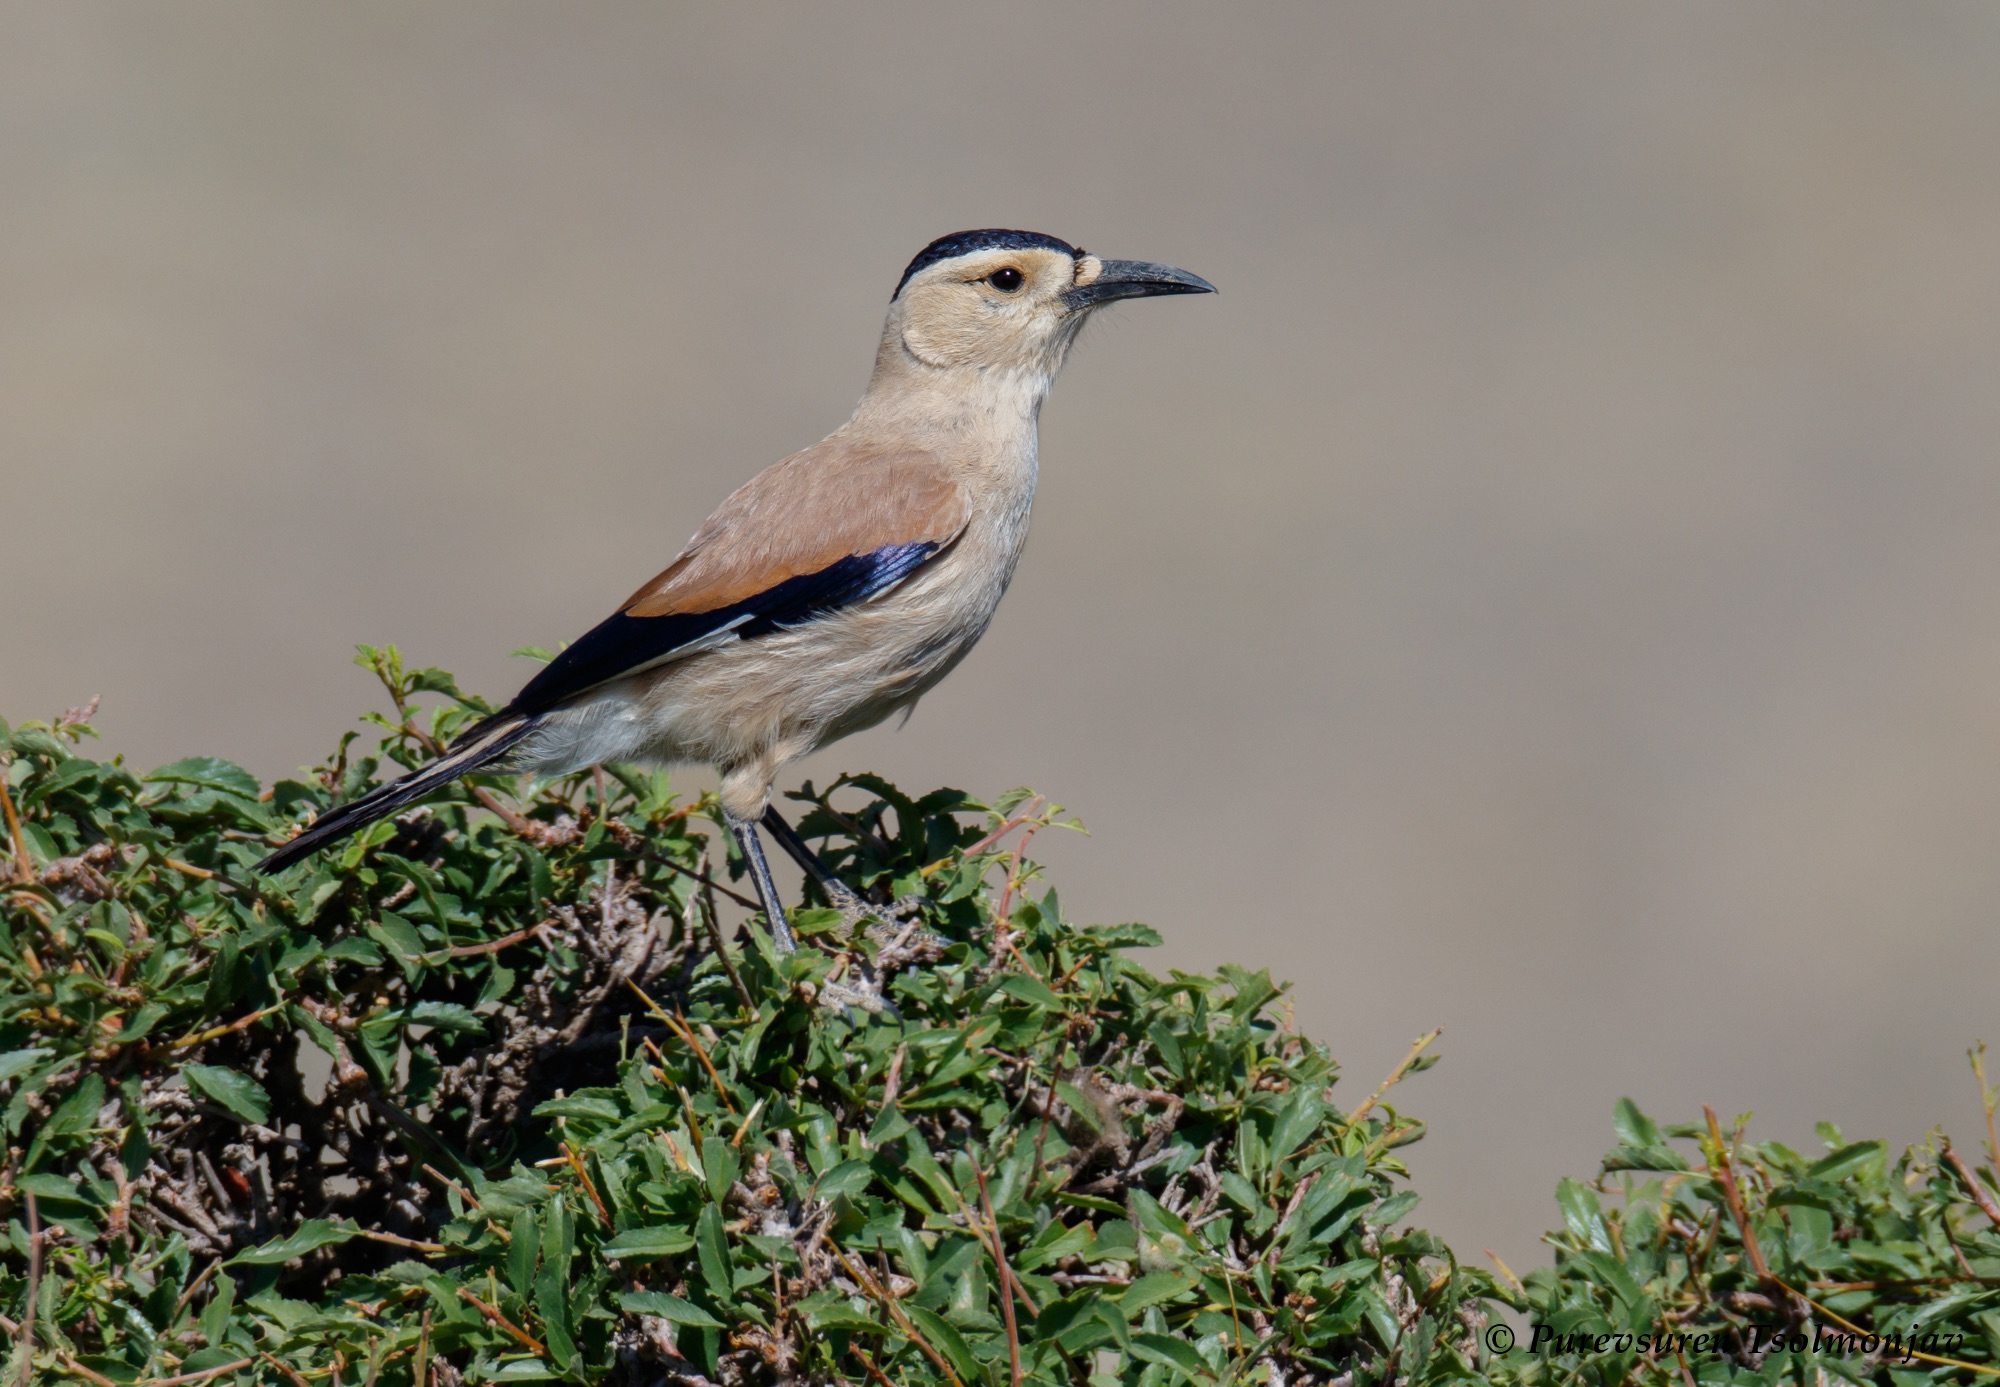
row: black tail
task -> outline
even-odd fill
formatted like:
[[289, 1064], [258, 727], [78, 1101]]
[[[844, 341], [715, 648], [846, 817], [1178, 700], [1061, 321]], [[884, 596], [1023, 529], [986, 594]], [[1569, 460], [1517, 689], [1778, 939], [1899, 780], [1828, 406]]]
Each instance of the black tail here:
[[376, 788], [360, 798], [326, 813], [296, 838], [257, 864], [256, 871], [267, 874], [277, 872], [399, 810], [434, 790], [501, 757], [534, 729], [537, 719], [504, 712], [468, 730], [439, 761]]

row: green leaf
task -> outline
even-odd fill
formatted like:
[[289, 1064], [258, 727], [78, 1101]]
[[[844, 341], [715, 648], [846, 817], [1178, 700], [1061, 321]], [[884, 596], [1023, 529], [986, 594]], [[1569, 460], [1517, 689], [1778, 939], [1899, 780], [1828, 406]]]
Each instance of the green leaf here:
[[190, 1087], [243, 1121], [260, 1126], [266, 1123], [270, 1114], [270, 1097], [260, 1084], [248, 1076], [224, 1067], [189, 1063], [182, 1066], [181, 1072]]
[[818, 1302], [808, 1301], [803, 1304], [809, 1325], [818, 1330], [834, 1329], [881, 1334], [888, 1332], [882, 1323], [855, 1309], [846, 1300], [836, 1300]]
[[1063, 1007], [1062, 999], [1041, 980], [1030, 975], [1019, 973], [1010, 973], [1002, 976], [998, 986], [1001, 991], [1019, 1001], [1052, 1010], [1059, 1010]]
[[255, 777], [238, 765], [223, 759], [211, 757], [192, 757], [170, 763], [155, 770], [142, 778], [148, 783], [179, 783], [222, 792], [255, 801], [262, 791]]
[[36, 1047], [0, 1053], [0, 1082], [4, 1082], [29, 1069], [40, 1059], [54, 1053], [48, 1049]]
[[1420, 1196], [1414, 1191], [1405, 1190], [1397, 1193], [1384, 1200], [1369, 1214], [1369, 1223], [1388, 1229], [1407, 1216], [1420, 1202]]
[[1664, 1145], [1664, 1139], [1657, 1126], [1637, 1106], [1630, 1097], [1621, 1097], [1614, 1106], [1613, 1126], [1621, 1145], [1636, 1147], [1658, 1147]]
[[1134, 1333], [1132, 1337], [1132, 1354], [1143, 1361], [1158, 1363], [1178, 1371], [1192, 1379], [1214, 1376], [1212, 1370], [1191, 1345], [1180, 1339], [1158, 1333]]
[[507, 1279], [517, 1295], [526, 1300], [532, 1292], [537, 1259], [539, 1228], [535, 1208], [525, 1205], [515, 1215], [511, 1223], [506, 1264]]
[[[815, 1192], [820, 1199], [829, 1200], [842, 1195], [855, 1195], [866, 1189], [873, 1177], [872, 1164], [865, 1160], [848, 1160], [840, 1163], [821, 1176], [817, 1183]], [[1111, 1208], [1116, 1212], [1121, 1211], [1115, 1205]]]
[[25, 1193], [34, 1193], [38, 1199], [72, 1203], [81, 1201], [82, 1197], [74, 1180], [58, 1175], [44, 1172], [21, 1176], [16, 1183], [17, 1188]]
[[561, 1117], [602, 1121], [613, 1121], [622, 1115], [622, 1109], [615, 1100], [594, 1094], [577, 1094], [560, 1098], [547, 1100], [535, 1107], [534, 1116], [546, 1118]]
[[338, 1224], [322, 1219], [307, 1219], [291, 1235], [245, 1251], [229, 1259], [227, 1265], [279, 1265], [323, 1247], [343, 1243], [355, 1236], [357, 1230], [352, 1225]]
[[[70, 1096], [62, 1102], [43, 1124], [36, 1134], [24, 1162], [31, 1168], [50, 1145], [63, 1145], [64, 1139], [77, 1137], [94, 1130], [105, 1100], [105, 1085], [101, 1075], [93, 1073], [85, 1077]], [[17, 1092], [13, 1103], [22, 1103], [28, 1095]]]
[[709, 1136], [703, 1141], [701, 1159], [710, 1196], [718, 1203], [726, 1199], [739, 1172], [740, 1164], [736, 1151], [729, 1142], [717, 1136]]
[[1139, 1277], [1118, 1297], [1116, 1303], [1129, 1319], [1137, 1316], [1148, 1307], [1170, 1301], [1193, 1288], [1192, 1279], [1179, 1273], [1165, 1272], [1154, 1272]]
[[424, 951], [421, 938], [414, 927], [401, 917], [385, 911], [379, 920], [369, 922], [366, 926], [368, 933], [389, 949], [391, 953], [407, 964], [413, 964], [421, 960]]
[[719, 1305], [728, 1303], [733, 1294], [733, 1281], [730, 1274], [727, 1244], [720, 1207], [710, 1202], [702, 1208], [696, 1223], [696, 1243], [702, 1276], [711, 1298]]
[[1288, 1101], [1273, 1128], [1267, 1157], [1270, 1167], [1275, 1169], [1317, 1130], [1324, 1116], [1325, 1106], [1316, 1090], [1302, 1087]]
[[419, 1001], [405, 1010], [404, 1015], [407, 1023], [428, 1026], [436, 1030], [452, 1033], [483, 1035], [487, 1029], [485, 1019], [464, 1005], [437, 1001]]
[[330, 960], [352, 962], [368, 967], [379, 967], [384, 961], [384, 955], [374, 942], [359, 936], [348, 936], [327, 946], [321, 957]]
[[571, 1335], [566, 1294], [567, 1282], [564, 1266], [550, 1260], [544, 1263], [536, 1279], [534, 1303], [542, 1322], [544, 1338], [552, 1360], [567, 1372], [576, 1358], [577, 1351]]
[[1571, 1237], [1580, 1244], [1595, 1250], [1607, 1252], [1612, 1251], [1601, 1205], [1595, 1193], [1574, 1178], [1566, 1178], [1558, 1185], [1557, 1200]]
[[1683, 1171], [1691, 1168], [1687, 1160], [1680, 1152], [1665, 1146], [1645, 1146], [1621, 1145], [1605, 1157], [1601, 1167], [1606, 1171], [1632, 1170], [1637, 1171]]
[[965, 1387], [978, 1387], [987, 1380], [970, 1347], [958, 1329], [934, 1312], [921, 1306], [908, 1305], [905, 1312], [922, 1333], [925, 1339], [949, 1361]]
[[574, 1218], [565, 1199], [558, 1196], [546, 1205], [541, 1215], [542, 1235], [541, 1255], [544, 1265], [555, 1267], [565, 1279], [574, 1250]]
[[656, 1316], [673, 1323], [702, 1328], [722, 1329], [726, 1327], [722, 1322], [699, 1307], [677, 1296], [661, 1291], [622, 1292], [618, 1298], [621, 1308], [629, 1313]]
[[1830, 1154], [1810, 1167], [1806, 1173], [1808, 1178], [1836, 1182], [1844, 1180], [1874, 1163], [1886, 1159], [1886, 1144], [1880, 1141], [1866, 1141], [1848, 1145]]
[[687, 1251], [695, 1245], [695, 1238], [686, 1229], [662, 1226], [631, 1229], [618, 1233], [600, 1248], [601, 1255], [608, 1259], [643, 1260], [675, 1255]]

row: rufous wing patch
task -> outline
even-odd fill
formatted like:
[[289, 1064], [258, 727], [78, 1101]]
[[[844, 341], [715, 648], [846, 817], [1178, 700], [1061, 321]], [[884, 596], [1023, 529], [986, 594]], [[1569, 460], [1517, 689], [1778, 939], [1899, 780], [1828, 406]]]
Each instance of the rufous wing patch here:
[[878, 452], [829, 439], [768, 468], [725, 499], [670, 566], [634, 593], [621, 612], [636, 618], [712, 612], [744, 601], [793, 578], [822, 571], [841, 559], [910, 543], [947, 544], [969, 520], [970, 500], [945, 463], [926, 451]]

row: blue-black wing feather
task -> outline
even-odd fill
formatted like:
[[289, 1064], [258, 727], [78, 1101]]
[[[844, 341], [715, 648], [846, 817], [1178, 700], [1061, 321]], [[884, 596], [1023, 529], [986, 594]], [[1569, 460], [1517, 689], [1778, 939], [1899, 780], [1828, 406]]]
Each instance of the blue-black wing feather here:
[[750, 639], [804, 624], [875, 596], [909, 576], [943, 546], [932, 541], [888, 546], [865, 554], [847, 556], [816, 572], [793, 577], [740, 602], [706, 612], [634, 617], [619, 613], [601, 623], [565, 649], [521, 690], [509, 706], [509, 712], [531, 715], [545, 711], [575, 695], [671, 656], [732, 627], [735, 638]]

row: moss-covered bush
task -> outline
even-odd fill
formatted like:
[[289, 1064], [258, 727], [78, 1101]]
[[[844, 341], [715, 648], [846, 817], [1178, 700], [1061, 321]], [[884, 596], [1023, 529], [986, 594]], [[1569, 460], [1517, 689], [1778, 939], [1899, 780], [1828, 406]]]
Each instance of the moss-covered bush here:
[[[534, 789], [495, 779], [464, 787], [273, 879], [249, 870], [295, 824], [370, 784], [382, 760], [416, 765], [484, 707], [437, 670], [406, 671], [392, 651], [363, 650], [391, 697], [380, 750], [265, 789], [227, 761], [190, 759], [144, 775], [78, 754], [82, 716], [0, 729], [7, 853], [0, 857], [1, 1304], [20, 1376], [123, 1383], [453, 1384], [492, 1381], [1000, 1383], [1610, 1382], [1967, 1381], [2000, 1373], [2000, 1210], [1965, 1160], [1841, 1141], [1817, 1159], [1711, 1128], [1660, 1130], [1627, 1104], [1602, 1175], [1561, 1185], [1555, 1264], [1524, 1277], [1467, 1266], [1408, 1221], [1416, 1200], [1395, 1153], [1424, 1130], [1395, 1106], [1390, 1085], [1430, 1062], [1420, 1042], [1398, 1074], [1343, 1111], [1326, 1050], [1296, 1032], [1264, 971], [1155, 977], [1136, 960], [1151, 930], [1069, 922], [1024, 851], [1057, 811], [1022, 793], [985, 805], [950, 790], [915, 800], [864, 776], [801, 792], [802, 828], [850, 882], [883, 900], [921, 895], [920, 917], [852, 932], [831, 910], [795, 911], [802, 949], [782, 958], [722, 900], [741, 896], [708, 800], [676, 798], [666, 777], [614, 769]], [[1899, 1335], [1896, 1350], [1793, 1342], [1845, 1329]]]

